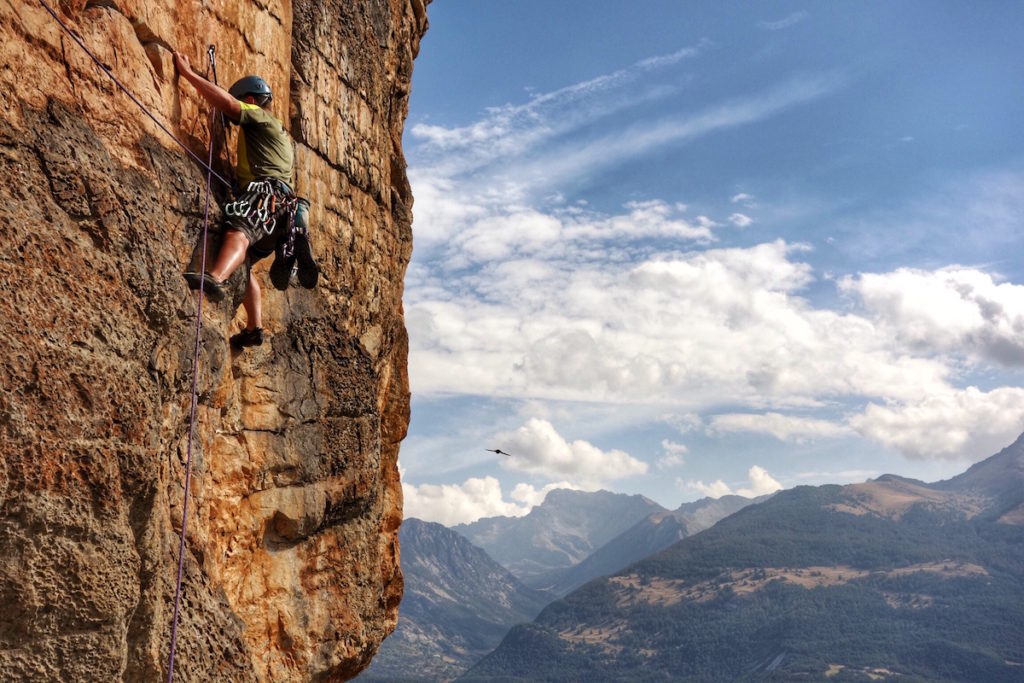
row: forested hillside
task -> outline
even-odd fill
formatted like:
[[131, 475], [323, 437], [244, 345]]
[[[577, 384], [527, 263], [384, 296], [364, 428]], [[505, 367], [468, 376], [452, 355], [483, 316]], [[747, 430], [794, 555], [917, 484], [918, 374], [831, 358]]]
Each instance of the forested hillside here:
[[1024, 500], [1024, 448], [1021, 441], [973, 469], [970, 476], [930, 485], [893, 476], [853, 486], [798, 487], [746, 509], [611, 578], [593, 582], [546, 608], [534, 623], [514, 628], [499, 647], [461, 680], [690, 680], [694, 681], [789, 680], [1019, 681], [1024, 679], [1024, 527], [1015, 516]]

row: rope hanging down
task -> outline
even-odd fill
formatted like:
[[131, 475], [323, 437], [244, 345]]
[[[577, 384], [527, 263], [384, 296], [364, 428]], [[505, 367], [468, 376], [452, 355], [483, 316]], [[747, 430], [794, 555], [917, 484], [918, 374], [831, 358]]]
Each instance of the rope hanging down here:
[[[195, 430], [198, 387], [198, 369], [202, 322], [203, 282], [200, 280], [192, 372], [191, 400], [181, 530], [175, 598], [168, 669], [168, 683], [173, 682], [177, 632], [183, 577], [184, 559], [186, 547], [186, 534], [191, 473], [191, 465]], [[202, 228], [201, 272], [206, 272], [206, 252], [212, 179], [216, 178], [230, 189], [232, 185], [212, 168], [213, 152], [213, 130], [216, 123], [216, 112], [211, 113], [209, 150], [207, 161], [203, 161], [149, 111], [110, 71], [88, 48], [44, 0], [39, 0], [41, 5], [92, 60], [148, 117], [189, 155], [207, 171], [203, 229]], [[208, 52], [215, 85], [217, 81], [215, 55], [215, 47], [210, 45]]]
[[[186, 548], [186, 532], [191, 473], [191, 465], [195, 427], [195, 417], [197, 402], [197, 386], [199, 355], [200, 349], [203, 294], [203, 281], [200, 280], [196, 321], [196, 330], [192, 371], [191, 403], [185, 474], [185, 480], [177, 577], [168, 670], [168, 683], [173, 682], [177, 631], [183, 576], [184, 560]], [[212, 176], [213, 170], [208, 166], [212, 163], [214, 142], [212, 133], [216, 115], [215, 110], [211, 115], [211, 132], [208, 156], [206, 192], [201, 254], [201, 272], [206, 273], [206, 251]], [[207, 49], [215, 84], [216, 78], [215, 46], [212, 45]]]
[[[60, 26], [82, 49], [91, 59], [117, 86], [123, 92], [164, 132], [188, 154], [191, 158], [202, 166], [205, 170], [229, 189], [233, 187], [231, 183], [212, 168], [212, 156], [209, 163], [205, 162], [197, 155], [181, 140], [156, 118], [154, 114], [143, 104], [116, 78], [108, 67], [101, 62], [85, 44], [44, 0], [39, 0], [40, 5], [49, 13]], [[211, 138], [212, 136], [212, 122], [211, 124]]]

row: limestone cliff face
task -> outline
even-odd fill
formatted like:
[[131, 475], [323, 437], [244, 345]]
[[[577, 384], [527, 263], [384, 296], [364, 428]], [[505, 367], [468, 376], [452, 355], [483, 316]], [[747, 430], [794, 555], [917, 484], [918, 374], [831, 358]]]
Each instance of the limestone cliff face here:
[[[175, 679], [185, 681], [332, 681], [349, 679], [364, 667], [395, 624], [402, 587], [397, 536], [402, 506], [396, 459], [408, 422], [407, 342], [401, 304], [403, 276], [411, 253], [411, 196], [400, 146], [414, 55], [427, 25], [424, 0], [210, 0], [194, 3], [146, 0], [48, 0], [116, 76], [202, 158], [210, 137], [208, 108], [186, 83], [178, 84], [169, 48], [178, 47], [204, 73], [207, 44], [216, 44], [220, 83], [259, 72], [275, 90], [274, 110], [296, 140], [296, 189], [311, 200], [312, 243], [323, 272], [318, 289], [278, 291], [269, 286], [266, 261], [254, 270], [264, 283], [265, 345], [233, 355], [226, 338], [242, 325], [243, 268], [230, 280], [233, 295], [219, 305], [204, 302], [196, 437]], [[197, 301], [180, 277], [202, 228], [204, 173], [125, 97], [34, 0], [2, 0], [0, 9], [0, 477], [0, 681], [158, 681], [166, 678], [180, 529]], [[216, 166], [228, 169], [221, 143]]]

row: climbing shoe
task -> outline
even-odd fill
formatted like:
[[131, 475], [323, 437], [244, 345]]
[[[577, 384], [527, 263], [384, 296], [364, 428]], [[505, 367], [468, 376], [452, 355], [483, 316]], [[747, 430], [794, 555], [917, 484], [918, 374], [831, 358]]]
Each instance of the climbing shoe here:
[[319, 269], [313, 257], [311, 247], [307, 236], [301, 234], [296, 236], [295, 243], [295, 256], [297, 260], [298, 279], [301, 286], [308, 289], [312, 289], [317, 285], [319, 273]]
[[284, 258], [279, 249], [275, 255], [275, 259], [270, 269], [269, 276], [274, 287], [279, 290], [284, 291], [288, 288], [294, 269], [296, 257]]
[[204, 292], [211, 301], [217, 303], [223, 300], [226, 296], [226, 292], [222, 284], [217, 282], [208, 272], [201, 275], [195, 272], [187, 272], [183, 274], [191, 290], [198, 290], [201, 282]]
[[230, 337], [230, 344], [233, 349], [240, 350], [246, 347], [263, 345], [263, 332], [262, 328], [256, 328], [251, 330], [244, 329], [240, 332]]

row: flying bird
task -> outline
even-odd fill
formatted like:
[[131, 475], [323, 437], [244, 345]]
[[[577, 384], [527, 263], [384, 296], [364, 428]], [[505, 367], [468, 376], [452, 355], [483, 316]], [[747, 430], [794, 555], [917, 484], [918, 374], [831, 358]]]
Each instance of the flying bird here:
[[512, 455], [499, 449], [484, 449], [490, 452], [492, 452], [498, 454], [507, 456], [511, 456]]

